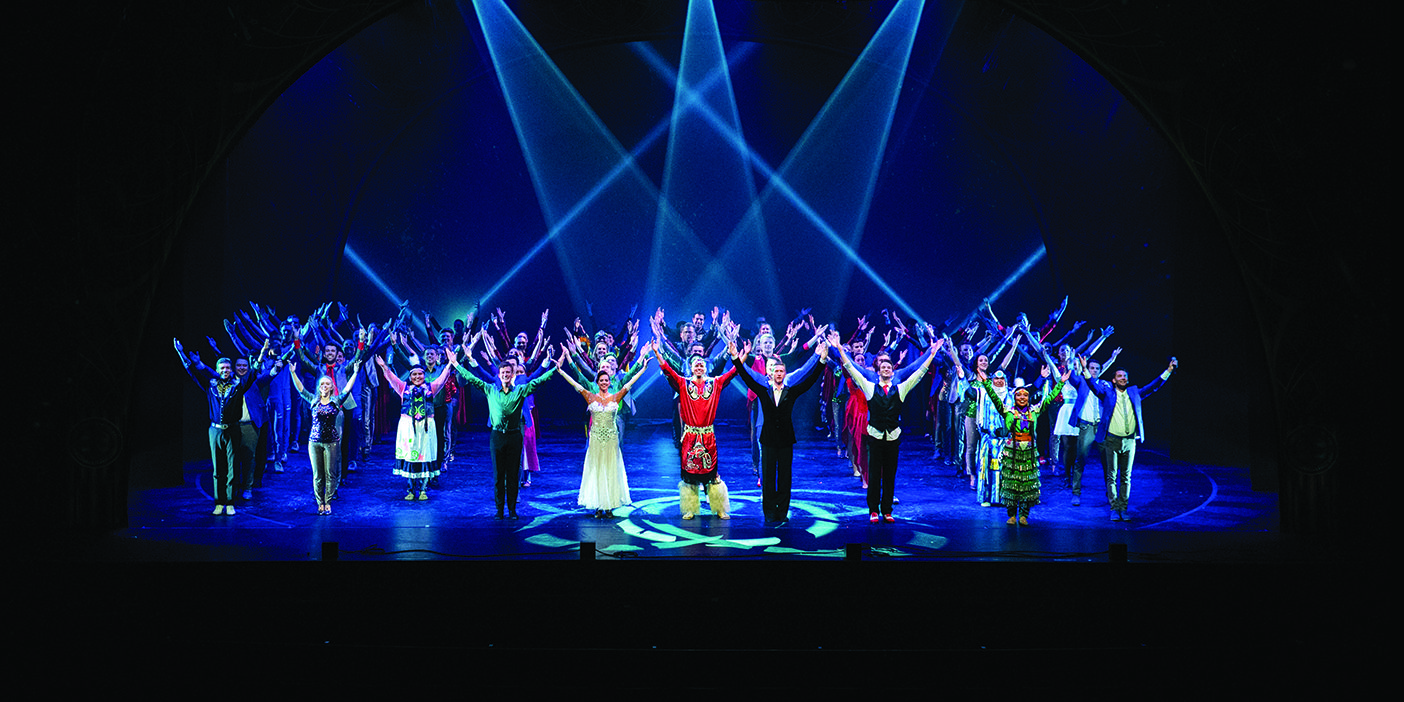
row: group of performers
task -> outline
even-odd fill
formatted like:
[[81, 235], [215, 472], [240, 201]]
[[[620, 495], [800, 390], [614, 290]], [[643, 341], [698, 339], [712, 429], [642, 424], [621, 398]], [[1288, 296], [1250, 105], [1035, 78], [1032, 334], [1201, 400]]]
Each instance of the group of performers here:
[[[621, 443], [631, 391], [652, 359], [675, 392], [674, 437], [679, 452], [681, 517], [687, 521], [702, 514], [702, 493], [716, 518], [731, 518], [728, 488], [719, 473], [714, 427], [723, 391], [738, 376], [747, 389], [752, 468], [761, 491], [764, 522], [775, 527], [789, 520], [796, 400], [818, 386], [822, 424], [866, 490], [869, 522], [892, 524], [903, 406], [927, 374], [934, 374], [927, 408], [934, 425], [935, 455], [967, 479], [980, 505], [1005, 507], [1010, 525], [1028, 525], [1031, 507], [1042, 501], [1038, 418], [1056, 408], [1048, 452], [1054, 475], [1064, 477], [1078, 506], [1085, 459], [1093, 443], [1101, 446], [1110, 517], [1125, 520], [1136, 444], [1145, 438], [1140, 403], [1167, 380], [1176, 362], [1146, 387], [1131, 386], [1123, 369], [1109, 382], [1099, 379], [1105, 368], [1091, 357], [1114, 329], [1095, 330], [1076, 348], [1067, 343], [1081, 322], [1057, 341], [1047, 342], [1067, 306], [1066, 298], [1038, 330], [1022, 314], [1014, 324], [1000, 325], [987, 301], [951, 334], [924, 323], [908, 327], [895, 312], [882, 310], [880, 324], [862, 317], [846, 342], [834, 325], [819, 325], [806, 309], [789, 322], [781, 339], [763, 318], [747, 330], [718, 308], [669, 327], [660, 308], [648, 317], [653, 339], [641, 348], [634, 311], [617, 331], [587, 329], [577, 318], [556, 353], [546, 329], [548, 311], [534, 333], [509, 334], [501, 308], [475, 326], [477, 311], [445, 328], [424, 312], [430, 341], [418, 342], [406, 302], [385, 324], [363, 324], [332, 302], [311, 313], [306, 324], [256, 304], [224, 325], [239, 358], [220, 357], [212, 370], [175, 341], [181, 363], [208, 399], [216, 515], [235, 515], [235, 493], [249, 500], [265, 466], [279, 472], [305, 435], [318, 514], [325, 515], [359, 459], [366, 460], [374, 435], [376, 397], [398, 399], [394, 474], [405, 479], [405, 501], [425, 501], [453, 460], [455, 415], [473, 387], [486, 398], [497, 519], [518, 519], [517, 498], [537, 467], [533, 392], [559, 372], [585, 401], [587, 443], [577, 504], [604, 520], [631, 500]], [[1019, 370], [1039, 368], [1035, 383], [1025, 384]], [[258, 461], [256, 446], [266, 446], [267, 461]]]

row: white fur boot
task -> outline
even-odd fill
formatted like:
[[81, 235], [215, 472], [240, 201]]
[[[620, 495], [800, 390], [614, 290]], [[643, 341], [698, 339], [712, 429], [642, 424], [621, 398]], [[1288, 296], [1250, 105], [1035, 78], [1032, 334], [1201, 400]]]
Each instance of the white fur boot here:
[[700, 510], [700, 497], [698, 487], [681, 480], [679, 483], [680, 497], [680, 506], [683, 520], [692, 519]]
[[714, 482], [707, 485], [707, 491], [708, 501], [711, 509], [720, 519], [730, 519], [730, 513], [729, 494], [725, 484], [722, 480], [718, 479]]

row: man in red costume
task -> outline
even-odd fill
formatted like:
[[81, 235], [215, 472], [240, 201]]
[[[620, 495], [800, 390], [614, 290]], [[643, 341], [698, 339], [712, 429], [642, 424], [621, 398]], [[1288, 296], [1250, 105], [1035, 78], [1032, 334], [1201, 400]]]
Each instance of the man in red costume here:
[[706, 377], [707, 365], [704, 358], [695, 356], [689, 360], [692, 376], [685, 378], [669, 366], [660, 353], [656, 338], [651, 346], [661, 370], [678, 391], [683, 431], [681, 455], [680, 505], [683, 519], [693, 519], [700, 510], [700, 486], [706, 486], [709, 505], [720, 519], [730, 519], [729, 501], [726, 486], [717, 473], [717, 450], [713, 426], [722, 391], [738, 372], [734, 367], [718, 377]]

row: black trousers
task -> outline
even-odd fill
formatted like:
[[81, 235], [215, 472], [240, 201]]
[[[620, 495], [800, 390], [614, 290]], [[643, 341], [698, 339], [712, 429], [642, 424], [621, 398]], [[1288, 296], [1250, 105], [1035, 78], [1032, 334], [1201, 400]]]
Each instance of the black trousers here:
[[520, 431], [510, 432], [501, 432], [493, 430], [491, 434], [490, 446], [493, 466], [495, 504], [500, 512], [505, 505], [515, 514], [519, 488], [517, 478], [523, 450], [523, 436]]
[[760, 450], [760, 461], [762, 492], [762, 507], [765, 520], [773, 522], [787, 519], [791, 500], [793, 445], [772, 445], [762, 444]]
[[233, 505], [233, 479], [237, 464], [237, 448], [242, 440], [238, 424], [222, 429], [212, 425], [209, 429], [209, 438], [212, 462], [212, 486], [216, 505]]
[[895, 476], [900, 440], [881, 440], [870, 435], [864, 437], [864, 445], [868, 455], [869, 481], [867, 492], [867, 504], [870, 513], [879, 512], [885, 515], [891, 514], [893, 507]]

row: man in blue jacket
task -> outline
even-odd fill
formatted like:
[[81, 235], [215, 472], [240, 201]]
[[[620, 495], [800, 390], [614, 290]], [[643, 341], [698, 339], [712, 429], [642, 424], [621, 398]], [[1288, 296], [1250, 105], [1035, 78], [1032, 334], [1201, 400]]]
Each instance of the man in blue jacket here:
[[1095, 439], [1102, 446], [1104, 474], [1111, 519], [1115, 521], [1126, 521], [1131, 477], [1137, 443], [1144, 441], [1144, 425], [1141, 406], [1142, 399], [1157, 391], [1177, 368], [1177, 360], [1172, 357], [1166, 370], [1150, 383], [1143, 387], [1129, 385], [1129, 376], [1125, 370], [1117, 370], [1111, 383], [1090, 377], [1090, 371], [1084, 371], [1088, 387], [1098, 398], [1100, 413]]

